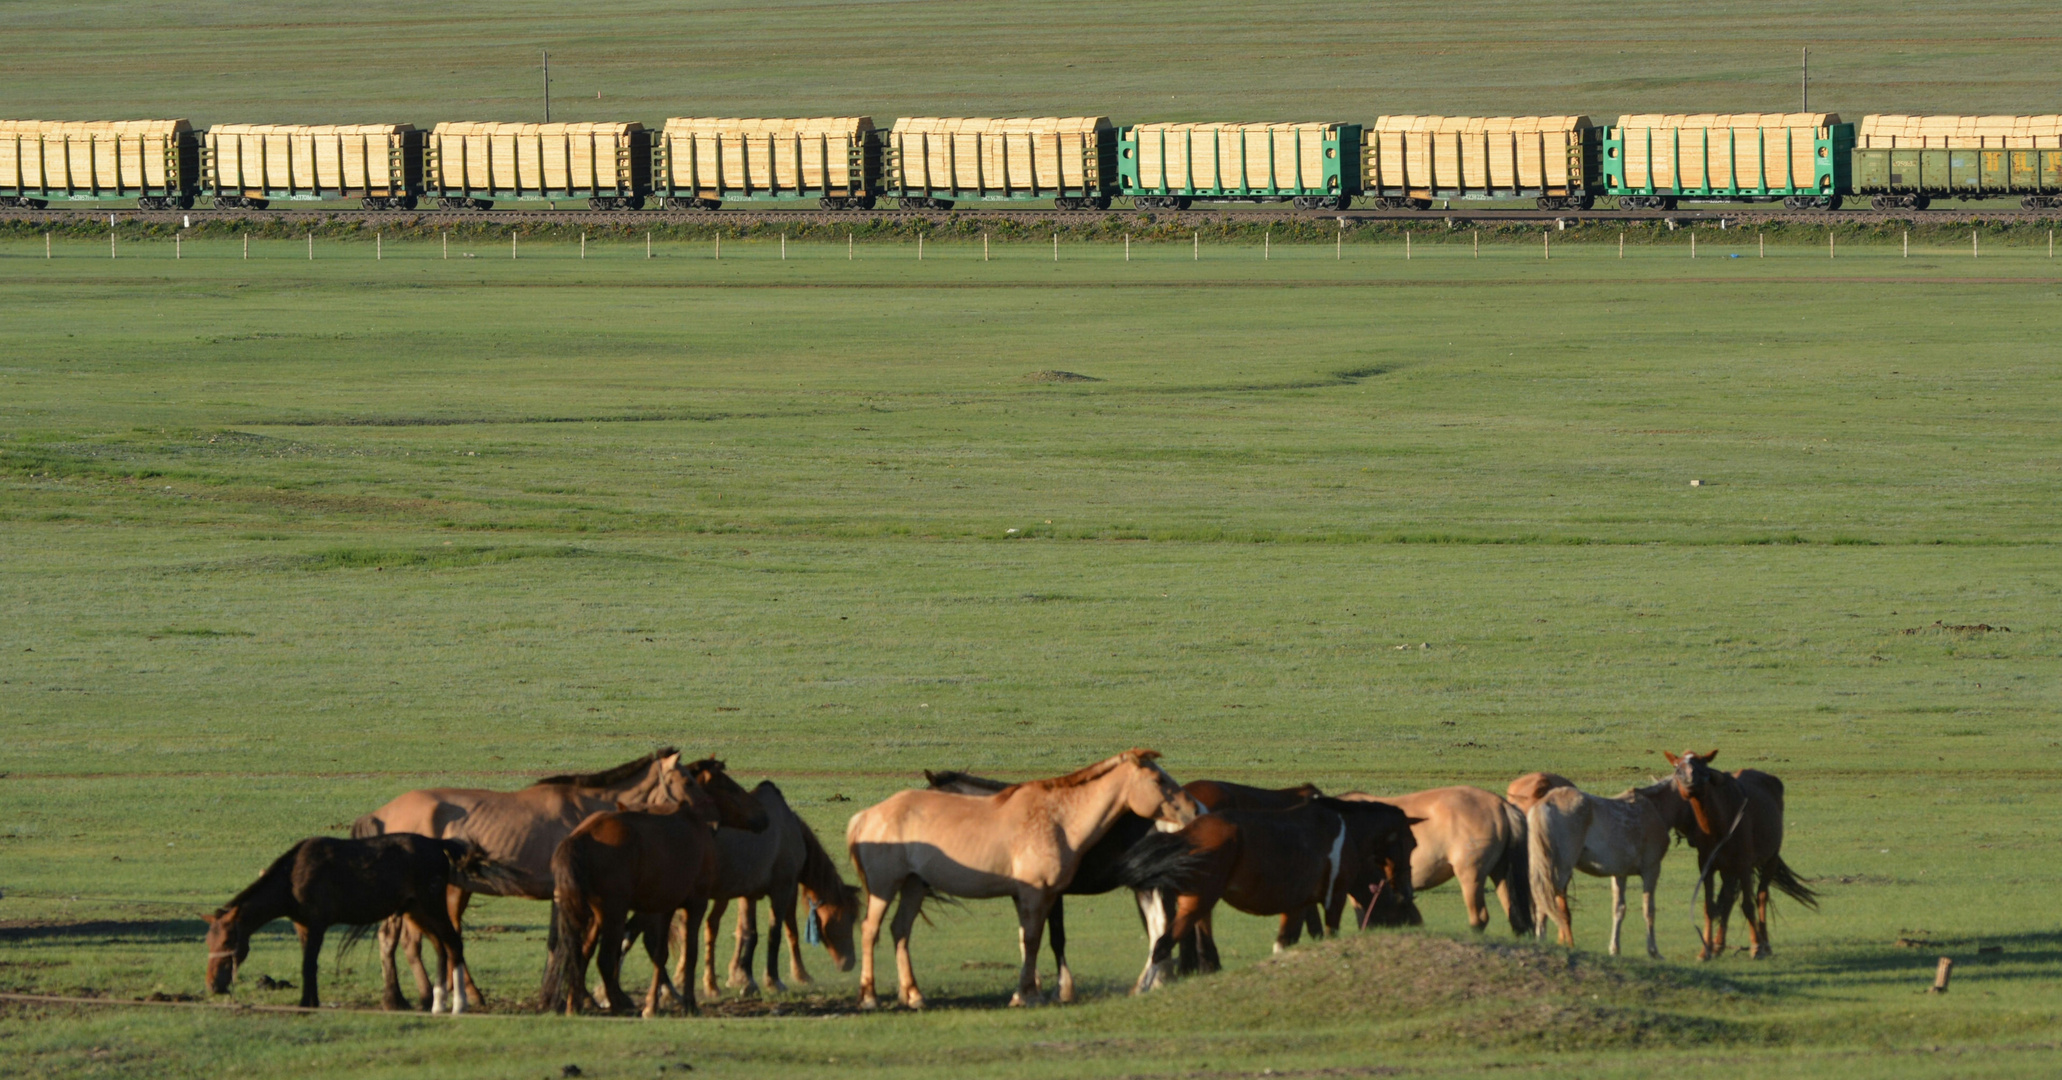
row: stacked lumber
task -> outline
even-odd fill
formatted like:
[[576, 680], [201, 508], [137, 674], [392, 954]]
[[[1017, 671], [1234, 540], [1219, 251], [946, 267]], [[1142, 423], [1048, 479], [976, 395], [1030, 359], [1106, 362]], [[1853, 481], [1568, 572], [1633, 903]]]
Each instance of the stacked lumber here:
[[661, 185], [700, 192], [716, 198], [736, 191], [805, 191], [835, 196], [862, 192], [867, 178], [856, 174], [855, 165], [863, 159], [874, 129], [871, 117], [823, 117], [815, 118], [674, 118], [667, 120], [662, 136], [667, 147], [668, 176], [657, 178]]
[[1839, 117], [1830, 113], [1742, 114], [1639, 114], [1620, 117], [1618, 129], [1624, 140], [1624, 181], [1629, 188], [1671, 191], [1688, 189], [1739, 190], [1777, 189], [1813, 190], [1818, 172], [1814, 144]]
[[413, 124], [313, 125], [224, 124], [213, 127], [206, 132], [216, 191], [243, 192], [254, 198], [280, 192], [316, 194], [349, 191], [383, 192], [406, 187], [406, 178], [396, 176], [395, 160]]
[[631, 156], [636, 134], [645, 130], [638, 122], [556, 123], [443, 122], [435, 126], [430, 135], [430, 151], [438, 172], [427, 179], [431, 189], [491, 192], [628, 191], [633, 187]]
[[176, 144], [192, 130], [186, 119], [156, 120], [63, 122], [24, 120], [0, 120], [0, 188], [19, 190], [103, 190], [121, 192], [142, 188], [163, 189], [179, 185]]
[[[1183, 192], [1328, 192], [1325, 142], [1338, 140], [1338, 123], [1297, 123], [1237, 123], [1141, 124], [1128, 129], [1138, 148], [1138, 185], [1143, 189]], [[1339, 173], [1338, 162], [1331, 161], [1331, 174]]]
[[1563, 191], [1582, 186], [1583, 139], [1593, 125], [1587, 116], [1460, 117], [1403, 115], [1382, 117], [1364, 133], [1365, 157], [1363, 180], [1368, 189], [1428, 194], [1437, 191], [1482, 192]]
[[1101, 176], [1100, 146], [1106, 132], [1115, 132], [1107, 117], [983, 118], [899, 118], [891, 129], [890, 142], [899, 165], [902, 190], [969, 191], [1002, 194], [1046, 194], [1062, 188], [1071, 191], [1100, 190], [1113, 178]]
[[2001, 148], [2062, 148], [2062, 115], [2000, 116], [1969, 116], [1947, 115], [1925, 116], [1882, 114], [1865, 116], [1857, 127], [1857, 148], [1941, 148], [1964, 149]]

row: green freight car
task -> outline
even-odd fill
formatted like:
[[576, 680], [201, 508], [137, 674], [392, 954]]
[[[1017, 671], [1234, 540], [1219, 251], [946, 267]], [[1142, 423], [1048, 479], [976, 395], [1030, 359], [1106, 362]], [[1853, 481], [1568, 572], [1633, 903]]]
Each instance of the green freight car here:
[[2018, 195], [2025, 209], [2062, 208], [2062, 116], [1941, 116], [1869, 115], [1859, 125], [1852, 157], [1853, 192], [1869, 196], [1875, 209], [1924, 209], [1936, 198], [1974, 199]]
[[1604, 133], [1601, 150], [1605, 188], [1625, 209], [1670, 209], [1680, 200], [1744, 202], [1781, 201], [1789, 209], [1836, 209], [1850, 188], [1851, 155], [1855, 140], [1854, 125], [1840, 122], [1836, 114], [1793, 114], [1626, 115]]
[[1118, 174], [1122, 188], [1138, 209], [1183, 209], [1195, 201], [1244, 202], [1290, 202], [1299, 209], [1346, 209], [1361, 186], [1361, 126], [1336, 123], [1200, 123], [1192, 124], [1140, 124], [1125, 130], [1118, 141]]
[[198, 137], [185, 119], [99, 122], [0, 121], [0, 206], [40, 210], [50, 201], [93, 201], [133, 197], [140, 209], [191, 209], [199, 185], [201, 153]]

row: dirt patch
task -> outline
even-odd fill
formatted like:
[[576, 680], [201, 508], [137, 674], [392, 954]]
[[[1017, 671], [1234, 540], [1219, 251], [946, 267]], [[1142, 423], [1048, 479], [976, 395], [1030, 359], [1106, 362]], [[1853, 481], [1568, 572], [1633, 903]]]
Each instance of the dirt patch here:
[[1529, 945], [1457, 940], [1428, 934], [1378, 932], [1301, 946], [1241, 971], [1187, 980], [1156, 994], [1152, 1006], [1179, 1013], [1209, 1004], [1209, 1015], [1238, 1015], [1254, 1027], [1326, 1026], [1349, 1020], [1389, 1024], [1398, 1040], [1423, 1043], [1565, 1049], [1712, 1044], [1750, 1038], [1765, 1042], [1766, 1032], [1733, 1016], [1752, 992], [1718, 978], [1655, 965]]
[[1062, 370], [1043, 370], [1025, 376], [1026, 381], [1036, 383], [1064, 383], [1097, 382], [1104, 381], [1099, 378]]
[[1936, 620], [1932, 625], [1923, 627], [1906, 628], [1899, 631], [1903, 635], [1915, 635], [1932, 632], [1953, 633], [1967, 635], [1976, 635], [1997, 632], [2012, 632], [2008, 626], [1995, 626], [1986, 623], [1968, 624], [1949, 624]]

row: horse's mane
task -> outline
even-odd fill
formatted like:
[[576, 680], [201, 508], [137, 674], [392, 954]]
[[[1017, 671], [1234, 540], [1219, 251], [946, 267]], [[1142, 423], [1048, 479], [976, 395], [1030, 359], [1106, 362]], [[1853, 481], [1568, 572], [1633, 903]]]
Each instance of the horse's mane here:
[[290, 875], [293, 864], [302, 848], [308, 841], [304, 840], [294, 845], [274, 860], [258, 878], [234, 896], [217, 911], [217, 915], [230, 908], [241, 907], [250, 897], [282, 875]]
[[1027, 781], [1011, 787], [1039, 787], [1049, 790], [1062, 790], [1083, 785], [1100, 778], [1120, 765], [1128, 763], [1144, 765], [1161, 756], [1154, 750], [1140, 748], [1133, 749], [1062, 776], [1039, 780]]
[[578, 787], [606, 787], [626, 781], [643, 773], [657, 760], [678, 753], [677, 749], [671, 746], [662, 748], [642, 757], [602, 771], [593, 773], [556, 775], [537, 780], [530, 786], [553, 785], [564, 785]]
[[798, 875], [799, 883], [811, 893], [818, 896], [839, 896], [846, 884], [836, 864], [821, 843], [813, 829], [798, 819], [799, 829], [805, 850], [804, 863]]
[[981, 777], [957, 770], [947, 770], [935, 772], [925, 769], [925, 778], [932, 789], [941, 789], [954, 784], [962, 784], [999, 792], [1015, 785], [1008, 782]]

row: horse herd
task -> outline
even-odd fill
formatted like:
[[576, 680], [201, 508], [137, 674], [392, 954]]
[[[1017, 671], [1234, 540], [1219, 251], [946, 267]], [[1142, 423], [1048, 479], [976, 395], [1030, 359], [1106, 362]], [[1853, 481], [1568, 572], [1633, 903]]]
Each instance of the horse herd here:
[[[756, 995], [757, 901], [770, 903], [765, 984], [778, 992], [781, 936], [786, 935], [791, 979], [810, 982], [800, 954], [805, 935], [824, 944], [841, 972], [860, 965], [859, 1007], [877, 1007], [874, 948], [890, 906], [900, 1002], [922, 1008], [909, 940], [927, 898], [1010, 898], [1018, 915], [1022, 964], [1012, 1005], [1044, 1002], [1037, 962], [1048, 929], [1057, 966], [1057, 1001], [1076, 998], [1066, 954], [1064, 896], [1133, 890], [1150, 949], [1134, 992], [1148, 991], [1180, 973], [1217, 969], [1211, 919], [1218, 903], [1279, 920], [1275, 950], [1338, 931], [1349, 907], [1357, 928], [1419, 924], [1416, 892], [1454, 879], [1476, 931], [1489, 923], [1484, 884], [1494, 886], [1514, 933], [1543, 935], [1550, 921], [1564, 946], [1573, 944], [1567, 889], [1574, 869], [1613, 879], [1612, 954], [1619, 953], [1626, 878], [1640, 876], [1649, 954], [1657, 956], [1653, 899], [1661, 862], [1677, 835], [1695, 849], [1704, 901], [1701, 959], [1723, 955], [1730, 907], [1739, 902], [1757, 958], [1771, 954], [1767, 918], [1771, 887], [1815, 908], [1816, 896], [1781, 859], [1783, 786], [1772, 774], [1711, 768], [1716, 752], [1668, 754], [1670, 777], [1608, 798], [1587, 793], [1556, 773], [1532, 772], [1513, 780], [1505, 795], [1462, 785], [1398, 796], [1326, 795], [1310, 785], [1274, 790], [1218, 781], [1175, 782], [1150, 750], [1132, 749], [1062, 777], [1017, 783], [926, 771], [927, 788], [902, 790], [850, 818], [846, 845], [860, 884], [847, 884], [831, 856], [770, 780], [747, 793], [715, 758], [686, 763], [670, 748], [598, 773], [551, 776], [515, 792], [446, 788], [410, 791], [355, 822], [351, 837], [303, 839], [208, 919], [208, 986], [227, 993], [254, 931], [277, 918], [291, 919], [303, 943], [302, 1007], [318, 1007], [318, 956], [329, 926], [348, 925], [347, 943], [377, 927], [387, 1009], [405, 1009], [396, 954], [408, 961], [423, 1007], [457, 1014], [483, 999], [467, 968], [459, 925], [475, 891], [554, 902], [540, 1002], [545, 1011], [631, 1008], [620, 979], [623, 954], [640, 936], [655, 970], [641, 1012], [653, 1016], [668, 996], [695, 1013], [694, 970], [714, 998], [717, 927], [730, 900], [741, 901], [729, 984]], [[425, 938], [439, 960], [434, 984], [420, 958]], [[588, 989], [588, 965], [598, 966], [600, 986]]]

